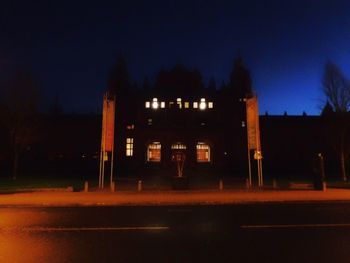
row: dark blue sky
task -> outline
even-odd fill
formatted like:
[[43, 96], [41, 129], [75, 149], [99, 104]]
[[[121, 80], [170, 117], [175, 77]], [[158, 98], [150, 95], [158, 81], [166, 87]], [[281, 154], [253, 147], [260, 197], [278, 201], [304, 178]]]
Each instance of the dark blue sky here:
[[340, 66], [346, 75], [350, 77], [350, 1], [335, 0], [331, 1], [313, 0], [285, 1], [281, 0], [255, 1], [118, 1], [89, 3], [88, 1], [15, 1], [0, 4], [0, 70], [4, 72], [17, 65], [22, 65], [32, 68], [42, 81], [43, 93], [49, 104], [58, 93], [66, 112], [79, 112], [100, 111], [102, 91], [106, 88], [107, 75], [120, 53], [126, 58], [131, 79], [141, 84], [145, 76], [153, 80], [160, 69], [167, 69], [180, 62], [191, 68], [200, 69], [205, 83], [213, 76], [219, 85], [222, 81], [228, 81], [234, 57], [239, 53], [243, 58], [253, 77], [254, 89], [258, 92], [261, 113], [267, 111], [271, 114], [301, 114], [304, 110], [309, 114], [319, 114], [323, 99], [320, 89], [324, 63], [330, 59]]

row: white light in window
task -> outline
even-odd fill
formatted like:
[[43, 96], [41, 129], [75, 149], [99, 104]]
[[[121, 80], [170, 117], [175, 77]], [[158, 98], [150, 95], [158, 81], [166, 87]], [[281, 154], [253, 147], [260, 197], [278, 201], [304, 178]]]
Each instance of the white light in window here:
[[165, 108], [165, 102], [161, 102], [161, 108]]
[[201, 98], [201, 100], [199, 106], [200, 110], [205, 110], [207, 106], [204, 98]]
[[189, 108], [189, 102], [184, 102], [184, 108]]
[[208, 108], [213, 108], [213, 102], [208, 102]]
[[171, 145], [171, 149], [186, 149], [187, 147], [185, 144], [181, 143], [176, 143]]
[[182, 107], [182, 99], [181, 98], [177, 98], [177, 103], [179, 108], [181, 109]]
[[150, 103], [151, 102], [147, 101], [145, 103], [145, 108], [150, 108]]
[[152, 104], [152, 108], [154, 109], [158, 109], [159, 105], [157, 98], [153, 98]]
[[198, 108], [198, 102], [193, 102], [193, 108]]

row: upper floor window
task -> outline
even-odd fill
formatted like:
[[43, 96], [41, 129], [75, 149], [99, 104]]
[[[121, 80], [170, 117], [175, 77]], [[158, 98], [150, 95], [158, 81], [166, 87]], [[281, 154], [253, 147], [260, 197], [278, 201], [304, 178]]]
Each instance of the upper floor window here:
[[157, 98], [153, 98], [152, 103], [152, 108], [154, 109], [158, 109], [159, 105], [158, 99]]
[[145, 104], [145, 108], [159, 109], [160, 108], [164, 109], [168, 105], [169, 108], [175, 108], [175, 107], [179, 109], [185, 108], [186, 109], [190, 108], [190, 103], [192, 103], [193, 107], [193, 108], [203, 110], [208, 109], [206, 108], [212, 109], [214, 105], [213, 106], [213, 102], [207, 102], [205, 98], [202, 98], [198, 101], [188, 102], [190, 101], [183, 101], [182, 98], [177, 98], [176, 101], [170, 101], [166, 103], [165, 101], [159, 101], [158, 98], [154, 98], [150, 101], [146, 101]]
[[178, 108], [182, 109], [180, 108], [182, 108], [182, 99], [181, 98], [177, 98], [177, 102]]
[[199, 105], [200, 110], [204, 110], [208, 107], [207, 106], [206, 102], [204, 98], [201, 98]]

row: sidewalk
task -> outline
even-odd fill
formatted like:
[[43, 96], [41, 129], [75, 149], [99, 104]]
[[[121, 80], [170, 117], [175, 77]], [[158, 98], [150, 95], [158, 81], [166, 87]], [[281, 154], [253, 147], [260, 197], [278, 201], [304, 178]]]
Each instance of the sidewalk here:
[[344, 189], [327, 189], [326, 191], [304, 190], [255, 190], [250, 191], [246, 190], [216, 191], [146, 191], [138, 192], [134, 191], [122, 192], [66, 192], [62, 191], [48, 192], [36, 192], [26, 193], [4, 194], [0, 194], [0, 207], [13, 206], [113, 206], [126, 205], [130, 206], [147, 205], [183, 205], [226, 204], [258, 203], [271, 202], [318, 202], [341, 201], [350, 201], [350, 190]]

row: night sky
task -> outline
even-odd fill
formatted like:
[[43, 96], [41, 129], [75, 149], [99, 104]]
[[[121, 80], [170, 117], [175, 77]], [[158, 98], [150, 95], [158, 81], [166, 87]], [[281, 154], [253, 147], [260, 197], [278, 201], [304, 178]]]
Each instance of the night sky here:
[[5, 74], [18, 66], [29, 68], [40, 78], [46, 109], [57, 93], [66, 112], [101, 112], [102, 91], [106, 89], [108, 73], [119, 55], [123, 55], [126, 59], [131, 80], [141, 84], [146, 76], [153, 82], [160, 69], [169, 69], [177, 63], [182, 63], [191, 69], [197, 68], [202, 74], [205, 85], [212, 76], [219, 86], [222, 81], [228, 82], [234, 59], [240, 53], [252, 75], [254, 89], [258, 92], [261, 113], [282, 114], [287, 111], [289, 115], [301, 115], [304, 110], [310, 115], [319, 114], [324, 99], [321, 92], [321, 81], [325, 62], [329, 59], [338, 64], [345, 74], [350, 78], [350, 1], [331, 0], [267, 1], [258, 0], [254, 1], [115, 1], [108, 2], [100, 1], [93, 3], [87, 1], [17, 1], [13, 0], [0, 3], [0, 74]]

